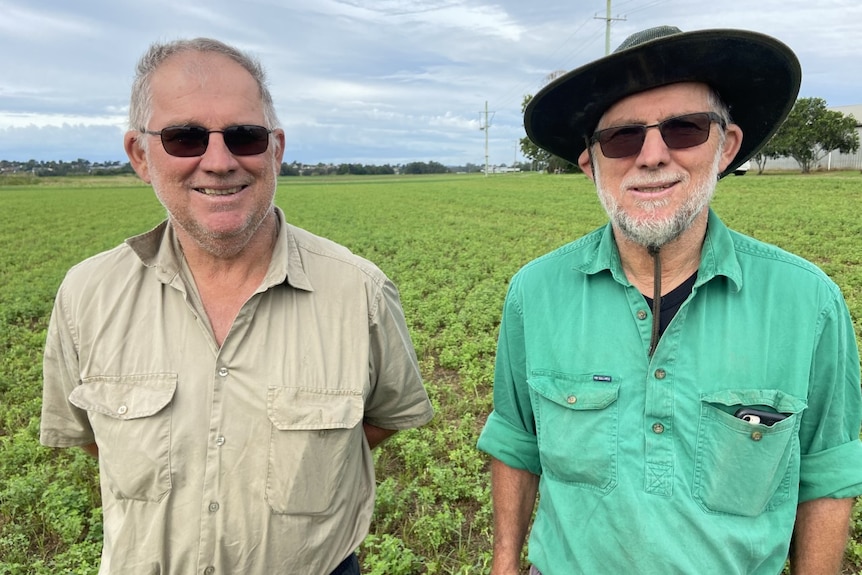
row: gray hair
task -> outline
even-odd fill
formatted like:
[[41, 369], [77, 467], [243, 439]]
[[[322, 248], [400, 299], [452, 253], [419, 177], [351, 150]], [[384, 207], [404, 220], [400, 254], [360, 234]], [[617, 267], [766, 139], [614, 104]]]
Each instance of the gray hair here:
[[[129, 113], [129, 130], [145, 130], [152, 114], [152, 96], [151, 81], [156, 70], [167, 60], [174, 55], [187, 52], [212, 53], [223, 55], [231, 59], [248, 71], [258, 85], [266, 128], [273, 129], [280, 127], [271, 94], [267, 86], [266, 75], [262, 66], [256, 58], [238, 49], [217, 40], [206, 38], [195, 38], [152, 44], [137, 64], [135, 77], [132, 86]], [[139, 140], [140, 145], [146, 149], [146, 137]]]
[[[716, 90], [710, 86], [708, 92], [708, 103], [712, 110], [722, 119], [722, 128], [732, 123], [732, 120], [728, 105], [724, 101]], [[725, 129], [721, 129], [719, 132], [719, 141], [720, 147], [723, 147], [726, 135]]]

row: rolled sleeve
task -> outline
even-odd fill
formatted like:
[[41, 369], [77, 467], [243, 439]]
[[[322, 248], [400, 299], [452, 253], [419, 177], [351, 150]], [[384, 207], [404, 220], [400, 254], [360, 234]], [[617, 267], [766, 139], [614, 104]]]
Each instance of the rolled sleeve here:
[[527, 470], [536, 475], [541, 475], [541, 466], [531, 400], [527, 383], [527, 357], [522, 310], [518, 300], [518, 275], [511, 282], [504, 306], [497, 348], [494, 388], [494, 410], [490, 415], [480, 436], [477, 447], [511, 467]]
[[479, 450], [487, 453], [510, 467], [526, 470], [536, 475], [541, 475], [541, 465], [538, 452], [536, 436], [508, 422], [496, 412], [492, 411], [479, 438], [477, 446]]
[[819, 453], [803, 456], [801, 460], [801, 476], [799, 498], [800, 502], [821, 498], [841, 498], [854, 497], [862, 493], [862, 442], [854, 441]]
[[853, 325], [848, 311], [836, 287], [831, 303], [823, 315], [810, 378], [812, 385], [808, 398], [809, 407], [804, 414], [800, 435], [801, 451], [799, 501], [805, 501], [824, 497], [835, 498], [853, 497], [862, 494], [862, 443], [859, 438], [862, 415], [862, 395], [860, 391], [859, 357]]

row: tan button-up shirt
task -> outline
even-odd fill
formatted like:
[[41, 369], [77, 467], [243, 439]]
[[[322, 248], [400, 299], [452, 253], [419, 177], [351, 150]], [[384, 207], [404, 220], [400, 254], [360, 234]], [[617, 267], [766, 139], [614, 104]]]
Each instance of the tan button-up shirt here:
[[76, 265], [67, 275], [56, 298], [44, 356], [44, 395], [41, 442], [56, 448], [98, 443], [104, 516], [104, 548], [100, 574], [326, 574], [356, 548], [367, 534], [374, 500], [374, 468], [362, 421], [386, 429], [406, 429], [428, 423], [432, 415], [395, 287], [376, 266], [332, 242], [287, 224], [277, 209], [281, 223], [277, 245], [264, 283], [242, 308], [219, 349], [169, 223]]

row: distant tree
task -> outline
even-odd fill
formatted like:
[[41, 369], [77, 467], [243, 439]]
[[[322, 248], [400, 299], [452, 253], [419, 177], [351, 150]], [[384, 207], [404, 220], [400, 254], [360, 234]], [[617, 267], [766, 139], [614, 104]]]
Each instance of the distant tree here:
[[283, 162], [280, 169], [280, 176], [299, 176], [300, 174], [299, 167], [296, 163], [290, 164]]
[[407, 174], [437, 174], [450, 172], [449, 168], [438, 162], [431, 161], [427, 163], [423, 162], [412, 162], [405, 165], [402, 170], [402, 173]]
[[773, 137], [763, 146], [759, 150], [752, 158], [755, 162], [757, 166], [757, 174], [761, 175], [765, 169], [766, 161], [769, 159], [775, 159], [785, 155], [776, 145], [775, 137]]
[[[519, 146], [521, 154], [532, 161], [536, 170], [542, 170], [548, 167], [551, 158], [551, 154], [538, 146], [525, 136], [519, 140]], [[528, 94], [523, 97], [521, 109], [522, 115], [525, 111], [527, 106], [532, 99], [533, 95]]]
[[770, 157], [785, 156], [793, 157], [801, 167], [802, 173], [809, 173], [814, 166], [831, 151], [838, 150], [843, 153], [854, 153], [859, 147], [859, 136], [855, 128], [856, 123], [855, 119], [840, 112], [826, 109], [826, 101], [821, 98], [799, 98], [785, 121], [768, 144], [772, 153], [777, 155]]
[[[575, 172], [580, 171], [578, 166], [548, 152], [538, 146], [525, 136], [519, 140], [519, 147], [522, 155], [532, 161], [533, 169], [540, 171], [545, 170], [552, 173], [565, 172]], [[546, 85], [552, 81], [565, 73], [565, 71], [559, 70], [546, 75], [543, 85]], [[526, 108], [532, 99], [533, 95], [528, 94], [523, 97], [521, 109], [522, 114], [525, 112]]]

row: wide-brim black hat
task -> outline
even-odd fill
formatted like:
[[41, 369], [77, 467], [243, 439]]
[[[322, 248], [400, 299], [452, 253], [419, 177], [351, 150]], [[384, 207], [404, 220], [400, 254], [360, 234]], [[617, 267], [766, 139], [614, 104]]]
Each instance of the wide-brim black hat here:
[[742, 147], [722, 175], [730, 173], [756, 153], [778, 129], [795, 102], [801, 82], [801, 67], [791, 48], [771, 37], [746, 30], [720, 29], [682, 32], [676, 27], [662, 26], [636, 33], [624, 41], [612, 54], [571, 71], [549, 83], [532, 98], [525, 110], [525, 128], [528, 136], [536, 145], [576, 165], [604, 111], [622, 98], [657, 87], [680, 82], [703, 82], [712, 87], [729, 107], [732, 120], [743, 129]]

